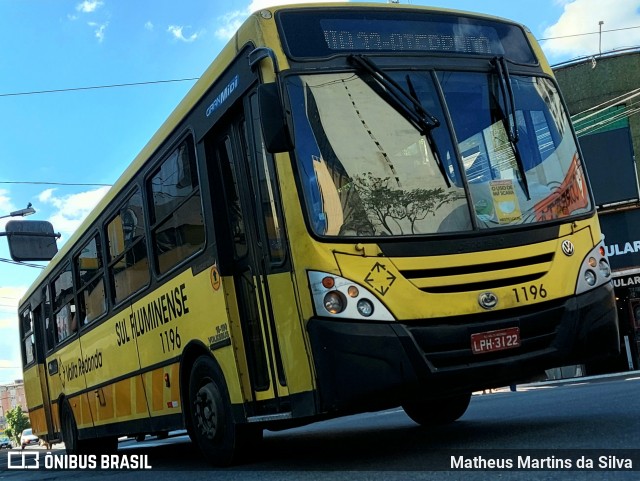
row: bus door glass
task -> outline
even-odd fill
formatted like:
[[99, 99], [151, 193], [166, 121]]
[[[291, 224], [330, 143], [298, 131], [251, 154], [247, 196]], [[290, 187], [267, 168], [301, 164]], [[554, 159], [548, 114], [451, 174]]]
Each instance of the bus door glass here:
[[48, 306], [48, 299], [44, 291], [40, 303], [32, 310], [32, 318], [34, 323], [35, 347], [36, 362], [38, 366], [38, 374], [43, 406], [45, 421], [48, 435], [48, 439], [54, 438], [55, 431], [51, 408], [48, 377], [48, 370], [46, 366], [46, 353], [51, 343], [47, 338], [47, 322], [49, 321]]
[[[205, 139], [205, 148], [211, 166], [214, 161], [216, 167], [211, 167], [210, 180], [212, 186], [218, 253], [218, 262], [222, 276], [232, 275], [241, 325], [252, 397], [254, 401], [277, 399], [287, 394], [279, 345], [273, 323], [271, 299], [268, 293], [264, 250], [269, 241], [260, 225], [256, 204], [257, 198], [252, 179], [251, 159], [247, 141], [247, 127], [244, 117], [239, 111], [218, 123], [224, 127], [217, 129]], [[256, 402], [256, 415], [264, 413]]]

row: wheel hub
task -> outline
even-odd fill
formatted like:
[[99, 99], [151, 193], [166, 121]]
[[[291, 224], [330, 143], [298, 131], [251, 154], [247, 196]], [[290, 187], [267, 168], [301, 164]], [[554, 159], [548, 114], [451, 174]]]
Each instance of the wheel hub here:
[[194, 402], [195, 406], [195, 416], [198, 430], [206, 437], [211, 440], [213, 440], [218, 430], [218, 408], [216, 404], [213, 388], [211, 384], [206, 384], [199, 389]]

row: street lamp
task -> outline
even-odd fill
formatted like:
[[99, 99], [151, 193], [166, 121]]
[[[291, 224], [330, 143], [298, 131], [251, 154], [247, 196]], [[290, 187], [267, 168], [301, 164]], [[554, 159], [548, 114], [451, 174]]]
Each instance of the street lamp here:
[[31, 203], [28, 203], [27, 207], [26, 208], [17, 210], [10, 213], [6, 215], [0, 216], [0, 219], [4, 218], [13, 217], [25, 217], [34, 214], [36, 212]]

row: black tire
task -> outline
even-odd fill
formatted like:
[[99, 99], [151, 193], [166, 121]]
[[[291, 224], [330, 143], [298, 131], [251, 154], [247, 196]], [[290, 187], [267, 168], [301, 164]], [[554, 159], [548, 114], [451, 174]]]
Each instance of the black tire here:
[[426, 427], [430, 427], [452, 423], [461, 417], [466, 411], [469, 405], [471, 398], [471, 393], [444, 398], [431, 399], [406, 402], [402, 407], [407, 415], [416, 423]]
[[209, 463], [216, 466], [228, 466], [242, 459], [249, 444], [256, 441], [258, 434], [261, 438], [262, 431], [247, 425], [239, 425], [234, 422], [231, 410], [231, 405], [224, 381], [215, 363], [211, 358], [202, 356], [196, 360], [191, 371], [189, 383], [189, 402], [188, 407], [192, 430], [192, 438]]
[[71, 408], [66, 398], [62, 403], [61, 411], [60, 415], [62, 440], [65, 444], [67, 454], [80, 454], [78, 435], [76, 422]]
[[118, 441], [117, 437], [111, 437], [79, 440], [77, 426], [71, 407], [66, 399], [62, 404], [60, 417], [61, 419], [61, 429], [62, 439], [65, 444], [67, 454], [115, 454], [118, 449]]

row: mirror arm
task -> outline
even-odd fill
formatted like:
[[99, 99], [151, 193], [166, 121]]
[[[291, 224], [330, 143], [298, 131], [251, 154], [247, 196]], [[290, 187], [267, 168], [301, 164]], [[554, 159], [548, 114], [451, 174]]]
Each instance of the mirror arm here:
[[60, 239], [61, 237], [61, 233], [50, 233], [28, 232], [0, 232], [0, 237], [24, 236], [27, 237], [47, 237], [51, 238]]

